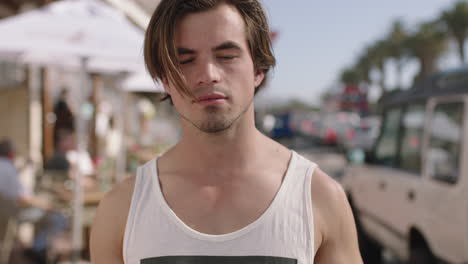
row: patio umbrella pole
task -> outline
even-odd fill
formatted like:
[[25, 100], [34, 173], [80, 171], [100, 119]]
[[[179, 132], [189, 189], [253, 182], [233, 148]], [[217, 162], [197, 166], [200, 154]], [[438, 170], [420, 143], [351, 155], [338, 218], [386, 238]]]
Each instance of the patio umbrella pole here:
[[85, 89], [87, 83], [86, 79], [87, 65], [88, 58], [82, 56], [80, 59], [81, 68], [80, 77], [80, 86], [78, 98], [78, 109], [76, 117], [76, 132], [78, 156], [75, 164], [74, 173], [75, 181], [74, 188], [73, 211], [73, 223], [72, 236], [73, 256], [72, 263], [78, 263], [81, 259], [81, 255], [83, 248], [83, 195], [82, 182], [83, 174], [81, 170], [81, 160], [86, 152], [87, 147], [86, 136], [86, 127], [84, 114], [82, 108], [85, 102], [87, 88]]

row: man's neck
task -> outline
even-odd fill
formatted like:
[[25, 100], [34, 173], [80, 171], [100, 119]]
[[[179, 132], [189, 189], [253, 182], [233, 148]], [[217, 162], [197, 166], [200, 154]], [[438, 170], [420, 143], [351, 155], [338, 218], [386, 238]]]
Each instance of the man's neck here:
[[190, 167], [195, 172], [199, 170], [205, 173], [215, 173], [221, 170], [228, 172], [231, 170], [241, 170], [246, 168], [253, 163], [254, 159], [260, 155], [261, 147], [266, 142], [265, 138], [256, 128], [253, 121], [248, 122], [244, 122], [240, 120], [240, 122], [227, 130], [216, 134], [211, 134], [200, 131], [196, 131], [195, 127], [184, 127], [184, 135], [179, 143], [175, 148], [175, 150], [182, 163]]

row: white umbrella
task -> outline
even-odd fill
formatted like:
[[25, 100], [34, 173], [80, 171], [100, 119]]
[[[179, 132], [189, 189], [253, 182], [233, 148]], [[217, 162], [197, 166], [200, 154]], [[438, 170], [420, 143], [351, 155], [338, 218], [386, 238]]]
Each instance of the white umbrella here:
[[[142, 51], [144, 35], [143, 31], [134, 26], [126, 20], [123, 14], [104, 4], [95, 0], [66, 0], [50, 4], [43, 8], [31, 11], [9, 18], [0, 20], [0, 34], [3, 38], [0, 42], [0, 53], [20, 54], [26, 62], [32, 62], [44, 64], [73, 64], [73, 60], [78, 61], [75, 65], [80, 65], [82, 70], [81, 78], [82, 86], [86, 85], [85, 78], [85, 72], [94, 67], [114, 71], [134, 71], [142, 68]], [[73, 232], [73, 240], [74, 250], [79, 251], [82, 247], [82, 190], [80, 184], [76, 184], [75, 188]], [[84, 117], [80, 112], [77, 116], [77, 130], [78, 152], [84, 154], [86, 147]], [[84, 102], [85, 96], [82, 92], [77, 100], [80, 106]], [[77, 169], [76, 182], [80, 182], [82, 173]]]
[[123, 90], [127, 92], [143, 92], [156, 93], [160, 93], [164, 92], [164, 88], [160, 82], [155, 82], [146, 71], [143, 70], [136, 73], [131, 74], [123, 81], [122, 86]]
[[142, 30], [128, 22], [123, 14], [104, 4], [95, 0], [65, 0], [48, 5], [43, 8], [31, 11], [12, 17], [0, 21], [0, 32], [3, 36], [0, 42], [0, 52], [16, 52], [24, 54], [28, 57], [40, 57], [46, 64], [49, 59], [55, 60], [70, 55], [90, 58], [90, 65], [94, 60], [113, 59], [125, 60], [121, 65], [125, 69], [128, 62], [141, 63], [144, 34]]

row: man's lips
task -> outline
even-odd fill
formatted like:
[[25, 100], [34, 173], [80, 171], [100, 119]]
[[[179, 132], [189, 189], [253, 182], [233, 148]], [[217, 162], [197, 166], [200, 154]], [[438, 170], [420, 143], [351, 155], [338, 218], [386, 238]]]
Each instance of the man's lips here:
[[205, 94], [207, 95], [198, 96], [194, 101], [194, 102], [199, 103], [205, 103], [221, 101], [225, 100], [228, 98], [224, 95], [220, 94]]

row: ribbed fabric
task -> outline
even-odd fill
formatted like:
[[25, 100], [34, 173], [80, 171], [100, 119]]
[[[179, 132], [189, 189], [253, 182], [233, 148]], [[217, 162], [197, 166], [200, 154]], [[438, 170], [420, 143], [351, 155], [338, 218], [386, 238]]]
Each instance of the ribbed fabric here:
[[316, 165], [293, 151], [285, 177], [280, 188], [272, 202], [265, 212], [254, 222], [241, 229], [231, 233], [220, 235], [211, 235], [198, 232], [189, 227], [174, 213], [165, 200], [160, 188], [159, 179], [157, 173], [157, 157], [144, 165], [138, 168], [135, 185], [125, 231], [123, 247], [124, 260], [126, 264], [157, 263], [168, 263], [168, 256], [172, 263], [186, 264], [199, 263], [212, 263], [207, 259], [203, 258], [216, 257], [217, 264], [232, 263], [233, 256], [237, 258], [237, 263], [261, 264], [266, 263], [289, 263], [312, 264], [314, 259], [314, 226], [311, 195], [311, 181]]

